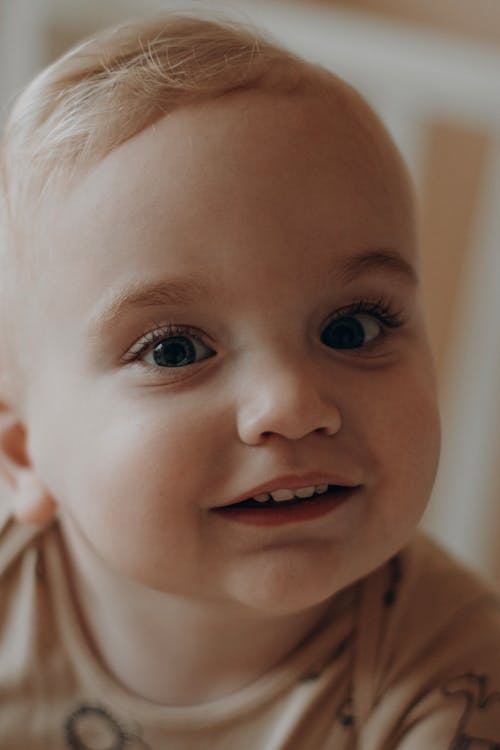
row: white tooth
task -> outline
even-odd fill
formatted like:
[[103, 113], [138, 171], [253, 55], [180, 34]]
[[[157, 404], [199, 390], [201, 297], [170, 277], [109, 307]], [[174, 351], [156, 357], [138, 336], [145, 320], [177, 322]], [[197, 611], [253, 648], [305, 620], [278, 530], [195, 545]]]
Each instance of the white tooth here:
[[309, 498], [313, 495], [315, 491], [315, 487], [313, 486], [309, 486], [311, 487], [306, 487], [295, 490], [295, 495], [300, 498]]
[[270, 495], [267, 493], [261, 493], [263, 494], [256, 495], [253, 499], [260, 503], [264, 503], [268, 501], [270, 499]]
[[293, 499], [295, 496], [293, 492], [287, 489], [280, 489], [270, 493], [272, 498], [277, 502], [287, 501]]
[[317, 494], [322, 494], [328, 491], [328, 485], [326, 484], [324, 485], [317, 485], [315, 488], [316, 495]]

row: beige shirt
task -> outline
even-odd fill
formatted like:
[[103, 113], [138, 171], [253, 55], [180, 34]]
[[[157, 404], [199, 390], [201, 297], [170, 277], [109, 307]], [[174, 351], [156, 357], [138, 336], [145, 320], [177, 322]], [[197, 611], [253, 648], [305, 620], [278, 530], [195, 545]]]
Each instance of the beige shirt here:
[[93, 656], [78, 618], [66, 577], [61, 535], [56, 523], [40, 532], [16, 525], [6, 517], [0, 529], [0, 750], [146, 750], [392, 750], [500, 750], [500, 607], [495, 595], [421, 534], [400, 555], [336, 597], [323, 623], [277, 668], [232, 696], [203, 705], [177, 708], [157, 705], [133, 695], [114, 682]]

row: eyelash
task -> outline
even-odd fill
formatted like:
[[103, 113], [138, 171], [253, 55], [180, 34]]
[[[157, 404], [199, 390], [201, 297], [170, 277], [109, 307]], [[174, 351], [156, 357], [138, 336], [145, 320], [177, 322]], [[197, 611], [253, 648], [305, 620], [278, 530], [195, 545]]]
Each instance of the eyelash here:
[[375, 318], [387, 328], [395, 329], [400, 327], [405, 324], [406, 319], [401, 310], [396, 309], [395, 305], [387, 298], [381, 297], [375, 300], [363, 299], [355, 300], [347, 306], [339, 309], [328, 322], [328, 324], [340, 318], [363, 314], [370, 315]]
[[[339, 309], [328, 321], [326, 326], [339, 319], [363, 314], [371, 316], [380, 322], [383, 327], [389, 329], [396, 329], [406, 324], [406, 319], [401, 310], [396, 309], [394, 305], [389, 299], [381, 297], [375, 300], [358, 299], [346, 306]], [[157, 343], [170, 337], [188, 335], [203, 345], [207, 346], [199, 332], [188, 326], [166, 323], [145, 334], [136, 346], [125, 355], [124, 360], [128, 363], [136, 361], [149, 349]], [[360, 353], [360, 349], [345, 350], [352, 354]]]
[[130, 362], [138, 360], [146, 351], [157, 343], [168, 338], [178, 336], [190, 336], [201, 344], [206, 345], [202, 338], [196, 330], [187, 326], [167, 323], [145, 334], [136, 347], [132, 348], [126, 356], [126, 361]]

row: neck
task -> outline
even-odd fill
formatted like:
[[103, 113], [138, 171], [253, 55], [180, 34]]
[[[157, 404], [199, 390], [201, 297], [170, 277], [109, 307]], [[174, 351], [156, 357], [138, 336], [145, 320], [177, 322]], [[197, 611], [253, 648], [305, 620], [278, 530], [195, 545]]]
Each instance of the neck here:
[[66, 521], [62, 523], [74, 593], [87, 636], [97, 656], [105, 668], [121, 684], [136, 695], [159, 704], [174, 706], [194, 705], [216, 700], [239, 690], [257, 679], [284, 659], [303, 640], [324, 614], [328, 603], [294, 615], [266, 616], [231, 604], [198, 601], [153, 590], [122, 577], [109, 568], [94, 552], [72, 525]]

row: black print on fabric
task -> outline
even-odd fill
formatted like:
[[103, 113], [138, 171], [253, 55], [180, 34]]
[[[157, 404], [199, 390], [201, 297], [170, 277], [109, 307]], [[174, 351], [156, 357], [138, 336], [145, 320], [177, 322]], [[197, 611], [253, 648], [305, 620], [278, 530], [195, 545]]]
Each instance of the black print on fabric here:
[[463, 711], [455, 734], [447, 750], [500, 750], [500, 738], [493, 740], [482, 735], [479, 726], [492, 713], [497, 722], [500, 715], [500, 692], [489, 692], [488, 677], [484, 675], [479, 675], [472, 673], [466, 673], [448, 681], [441, 690], [445, 696], [456, 700], [460, 699], [463, 703]]
[[350, 694], [346, 699], [341, 705], [337, 713], [337, 718], [340, 723], [346, 728], [354, 726], [355, 722], [355, 719], [353, 711], [353, 700]]
[[64, 728], [67, 747], [73, 750], [153, 750], [150, 746], [141, 739], [140, 735], [127, 728], [112, 716], [105, 707], [94, 705], [82, 705], [67, 718]]
[[389, 586], [384, 595], [383, 602], [386, 607], [391, 607], [395, 602], [397, 598], [398, 590], [402, 577], [402, 565], [400, 557], [397, 555], [389, 560]]
[[318, 679], [327, 667], [334, 663], [339, 658], [340, 658], [354, 639], [355, 632], [353, 629], [340, 643], [335, 646], [334, 650], [326, 655], [319, 664], [313, 666], [302, 676], [301, 681], [309, 681]]

